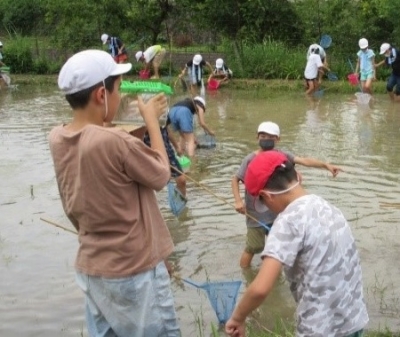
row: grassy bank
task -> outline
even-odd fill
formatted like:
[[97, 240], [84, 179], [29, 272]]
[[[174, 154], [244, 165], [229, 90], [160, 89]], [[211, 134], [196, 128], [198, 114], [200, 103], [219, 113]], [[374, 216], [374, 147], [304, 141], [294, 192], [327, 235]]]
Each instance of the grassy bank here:
[[[304, 80], [298, 80], [274, 79], [269, 80], [259, 79], [233, 79], [227, 86], [222, 88], [221, 90], [228, 90], [232, 89], [237, 90], [253, 90], [269, 92], [299, 92], [304, 91]], [[46, 75], [12, 74], [11, 77], [13, 84], [17, 84], [21, 86], [29, 85], [42, 86], [57, 85], [57, 75]], [[347, 80], [330, 81], [324, 80], [321, 87], [328, 93], [353, 93], [358, 90], [358, 86], [351, 86]], [[386, 82], [382, 81], [375, 81], [373, 84], [373, 89], [375, 93], [386, 93]], [[126, 76], [125, 79], [130, 80], [137, 80], [137, 76]], [[174, 78], [173, 78], [170, 84], [173, 85]]]

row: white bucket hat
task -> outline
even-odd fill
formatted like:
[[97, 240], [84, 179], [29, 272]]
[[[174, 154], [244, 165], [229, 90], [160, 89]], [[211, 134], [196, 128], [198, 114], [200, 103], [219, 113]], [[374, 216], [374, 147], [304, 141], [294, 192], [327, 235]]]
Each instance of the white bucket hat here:
[[135, 57], [137, 61], [138, 63], [140, 59], [143, 55], [143, 52], [142, 51], [138, 51], [135, 55]]
[[0, 40], [0, 47], [3, 46], [2, 42]]
[[103, 44], [106, 44], [109, 36], [106, 34], [102, 34], [101, 36], [101, 40]]
[[222, 68], [224, 63], [223, 59], [222, 58], [218, 58], [216, 61], [216, 68]]
[[360, 49], [364, 49], [368, 47], [368, 40], [364, 38], [361, 38], [359, 41], [359, 45]]
[[114, 76], [121, 75], [128, 72], [132, 67], [132, 63], [117, 64], [109, 53], [99, 50], [86, 50], [77, 53], [68, 59], [61, 69], [58, 79], [58, 87], [66, 94], [73, 94], [93, 86], [101, 82], [110, 76]]
[[200, 64], [202, 60], [202, 56], [200, 54], [196, 54], [193, 58], [193, 63], [194, 65], [198, 65]]
[[275, 123], [268, 121], [266, 122], [262, 122], [258, 127], [257, 133], [266, 133], [270, 135], [280, 136], [280, 130], [279, 126]]
[[197, 101], [201, 103], [204, 107], [204, 108], [206, 107], [206, 103], [204, 99], [205, 98], [203, 98], [200, 96], [196, 96], [195, 98], [194, 96], [194, 101]]
[[380, 53], [381, 55], [385, 53], [386, 53], [387, 50], [391, 48], [391, 45], [388, 43], [383, 43], [380, 48]]

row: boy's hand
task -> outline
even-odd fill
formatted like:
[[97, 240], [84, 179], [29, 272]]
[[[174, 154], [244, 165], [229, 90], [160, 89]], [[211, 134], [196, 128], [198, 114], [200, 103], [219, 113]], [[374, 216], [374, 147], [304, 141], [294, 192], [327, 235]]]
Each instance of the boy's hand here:
[[232, 319], [229, 319], [225, 326], [225, 331], [229, 336], [234, 337], [245, 337], [245, 326], [244, 322], [240, 323], [241, 322], [236, 321], [231, 318]]
[[159, 94], [153, 97], [146, 103], [145, 104], [140, 94], [138, 97], [138, 104], [139, 110], [141, 115], [145, 121], [146, 122], [148, 118], [154, 117], [158, 120], [165, 112], [167, 110], [168, 104], [166, 96], [162, 93]]
[[336, 177], [337, 176], [339, 172], [343, 171], [342, 169], [336, 166], [329, 164], [327, 165], [327, 169], [331, 172], [333, 177]]
[[235, 202], [234, 207], [235, 205], [235, 209], [238, 213], [245, 214], [246, 211], [245, 206], [242, 200]]

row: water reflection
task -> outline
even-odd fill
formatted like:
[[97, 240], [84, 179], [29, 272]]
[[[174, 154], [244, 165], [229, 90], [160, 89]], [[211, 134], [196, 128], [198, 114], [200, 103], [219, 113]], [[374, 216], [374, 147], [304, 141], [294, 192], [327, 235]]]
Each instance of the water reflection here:
[[[159, 193], [160, 206], [172, 233], [176, 247], [172, 258], [180, 275], [199, 282], [242, 279], [247, 285], [254, 277], [261, 260], [256, 255], [253, 269], [243, 272], [239, 267], [239, 258], [244, 246], [246, 229], [244, 218], [234, 211], [230, 184], [231, 178], [245, 155], [257, 148], [256, 130], [259, 123], [270, 119], [280, 125], [282, 134], [280, 147], [300, 156], [310, 156], [331, 162], [345, 168], [334, 180], [327, 171], [301, 167], [304, 183], [310, 193], [317, 193], [342, 209], [351, 224], [360, 251], [364, 276], [364, 285], [371, 322], [370, 327], [387, 326], [400, 330], [398, 319], [400, 308], [400, 271], [397, 267], [400, 248], [399, 231], [400, 123], [400, 104], [389, 103], [386, 96], [380, 96], [368, 106], [360, 107], [352, 95], [335, 95], [326, 93], [321, 100], [308, 101], [302, 94], [290, 93], [268, 97], [262, 93], [222, 90], [207, 97], [207, 123], [217, 131], [218, 148], [200, 151], [191, 173], [191, 178], [213, 191], [214, 195], [192, 181], [188, 183], [188, 209], [178, 220], [169, 212], [165, 190]], [[2, 216], [0, 231], [0, 318], [0, 336], [73, 336], [86, 335], [82, 295], [75, 284], [73, 266], [77, 245], [76, 236], [42, 223], [39, 218], [44, 215], [68, 226], [68, 222], [62, 211], [47, 143], [47, 134], [54, 125], [70, 120], [69, 109], [56, 88], [32, 88], [10, 92], [0, 92], [0, 152], [2, 156], [0, 167], [0, 211]], [[216, 318], [205, 294], [172, 279], [183, 336], [198, 335], [200, 325], [206, 334], [210, 333], [210, 322], [216, 323]], [[264, 327], [272, 329], [276, 316], [292, 319], [294, 305], [286, 285], [282, 283], [277, 285], [270, 297], [254, 315]], [[171, 99], [171, 103], [184, 97], [178, 96]]]

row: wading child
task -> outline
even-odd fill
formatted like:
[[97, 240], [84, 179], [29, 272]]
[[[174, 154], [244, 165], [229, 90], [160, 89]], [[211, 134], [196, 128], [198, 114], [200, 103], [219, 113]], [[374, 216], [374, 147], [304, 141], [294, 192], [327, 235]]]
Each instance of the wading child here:
[[218, 81], [219, 85], [220, 85], [228, 83], [231, 78], [232, 78], [233, 74], [232, 70], [225, 64], [223, 59], [219, 57], [216, 61], [215, 68], [208, 78], [208, 82], [212, 79], [214, 79]]
[[[387, 84], [386, 88], [391, 100], [400, 100], [400, 50], [391, 46], [389, 43], [383, 43], [380, 48], [380, 54], [385, 56], [385, 59], [377, 64], [376, 63], [376, 68], [384, 64], [387, 66], [392, 68], [392, 72], [388, 80], [387, 79]], [[394, 87], [397, 89], [394, 92]]]
[[362, 275], [358, 253], [350, 228], [342, 212], [317, 195], [308, 194], [299, 183], [299, 179], [293, 164], [283, 153], [275, 151], [267, 151], [257, 155], [249, 165], [245, 178], [246, 189], [260, 204], [265, 206], [278, 215], [270, 232], [262, 255], [263, 261], [259, 272], [242, 297], [225, 327], [226, 332], [231, 336], [240, 337], [245, 336], [245, 318], [265, 300], [281, 273], [282, 267], [290, 286], [293, 296], [297, 304], [296, 317], [296, 337], [323, 336], [335, 337], [340, 336], [360, 337], [369, 320], [363, 294]]
[[[160, 128], [165, 147], [168, 157], [171, 170], [171, 177], [175, 179], [176, 186], [183, 196], [186, 197], [186, 179], [183, 173], [183, 169], [180, 164], [176, 156], [174, 149], [180, 148], [173, 137], [169, 135], [167, 126], [165, 126]], [[151, 140], [148, 132], [146, 132], [143, 141], [149, 146], [151, 146]]]
[[151, 149], [139, 139], [118, 128], [102, 127], [112, 121], [120, 103], [119, 89], [122, 75], [131, 69], [131, 64], [117, 64], [108, 53], [98, 50], [86, 50], [73, 55], [63, 66], [59, 74], [58, 83], [73, 111], [73, 122], [55, 127], [49, 135], [50, 148], [64, 211], [78, 232], [79, 238], [79, 247], [75, 263], [77, 283], [84, 293], [86, 300], [86, 317], [89, 336], [117, 336], [121, 337], [142, 336], [180, 336], [167, 267], [165, 261], [173, 250], [173, 242], [159, 209], [154, 191], [159, 191], [166, 185], [170, 177], [170, 170], [158, 120], [167, 107], [166, 97], [162, 94], [155, 96], [146, 104], [138, 97], [139, 110], [152, 140]]
[[[0, 89], [3, 83], [7, 86], [10, 84], [10, 80], [8, 76], [6, 74], [2, 74], [1, 69], [0, 72]], [[3, 67], [7, 65], [4, 63], [3, 62], [3, 57], [1, 52], [2, 52], [3, 45], [1, 41], [0, 42], [0, 67]]]
[[357, 57], [357, 62], [355, 70], [355, 75], [359, 76], [358, 75], [358, 71], [360, 70], [360, 79], [362, 87], [363, 92], [367, 93], [372, 95], [372, 81], [375, 80], [375, 56], [374, 51], [368, 48], [368, 40], [362, 37], [359, 41], [359, 45], [360, 49], [357, 53], [358, 59]]
[[193, 98], [187, 98], [174, 104], [168, 113], [167, 122], [168, 127], [172, 128], [172, 131], [179, 133], [179, 140], [176, 146], [176, 149], [179, 155], [186, 153], [189, 157], [193, 157], [195, 152], [196, 144], [195, 145], [194, 124], [194, 115], [198, 116], [199, 125], [202, 127], [205, 132], [214, 137], [215, 133], [206, 125], [204, 116], [206, 109], [206, 102], [201, 96], [197, 96]]
[[214, 71], [210, 63], [204, 60], [200, 54], [195, 54], [193, 59], [186, 63], [184, 68], [179, 76], [179, 79], [183, 77], [187, 71], [189, 75], [190, 86], [192, 95], [194, 96], [198, 94], [198, 90], [203, 84], [203, 80], [204, 66], [208, 66], [211, 74]]
[[[317, 44], [314, 44], [310, 45], [308, 50], [307, 53], [307, 61], [312, 53], [312, 50], [318, 49], [319, 50], [319, 54], [321, 58], [322, 64], [323, 62], [324, 67], [328, 68], [327, 55], [325, 49], [321, 46]], [[322, 82], [322, 78], [324, 74], [324, 72], [323, 71], [319, 71], [318, 77], [318, 81], [320, 85]]]
[[144, 64], [144, 71], [150, 71], [150, 67], [152, 66], [154, 71], [154, 76], [153, 74], [152, 78], [157, 79], [160, 77], [159, 74], [159, 69], [164, 58], [166, 53], [166, 50], [160, 45], [155, 45], [148, 48], [143, 52], [142, 51], [138, 51], [135, 56], [137, 62], [143, 62]]
[[[240, 267], [245, 268], [250, 267], [254, 255], [262, 252], [265, 244], [265, 236], [268, 235], [268, 231], [263, 224], [270, 228], [276, 218], [276, 214], [272, 211], [267, 209], [259, 210], [255, 208], [255, 199], [245, 188], [245, 200], [243, 201], [240, 194], [239, 183], [244, 181], [248, 166], [259, 153], [273, 149], [280, 138], [280, 130], [278, 125], [272, 122], [264, 122], [259, 125], [257, 132], [257, 137], [259, 149], [251, 153], [244, 158], [237, 172], [232, 179], [232, 190], [235, 201], [235, 208], [237, 212], [247, 215], [246, 218], [247, 231], [245, 248], [240, 259]], [[334, 177], [338, 174], [341, 169], [333, 165], [318, 160], [313, 158], [306, 158], [295, 156], [293, 154], [285, 152], [285, 154], [292, 163], [298, 164], [309, 167], [324, 168], [330, 171]]]
[[319, 47], [314, 47], [316, 48], [311, 48], [311, 52], [308, 58], [306, 66], [304, 73], [304, 77], [306, 82], [307, 91], [306, 89], [306, 95], [310, 95], [314, 93], [318, 89], [319, 85], [319, 73], [323, 73], [323, 69], [329, 70], [329, 68], [322, 63], [321, 57], [319, 53]]
[[128, 57], [126, 49], [124, 44], [119, 37], [112, 37], [107, 34], [102, 34], [101, 36], [101, 40], [103, 44], [108, 44], [108, 48], [110, 52], [116, 63], [123, 63], [127, 61]]

